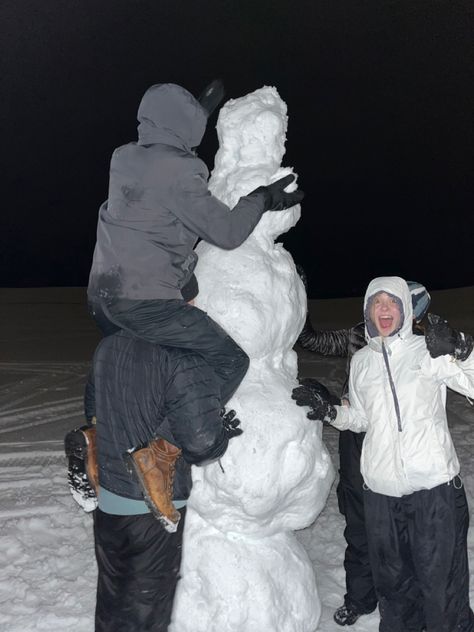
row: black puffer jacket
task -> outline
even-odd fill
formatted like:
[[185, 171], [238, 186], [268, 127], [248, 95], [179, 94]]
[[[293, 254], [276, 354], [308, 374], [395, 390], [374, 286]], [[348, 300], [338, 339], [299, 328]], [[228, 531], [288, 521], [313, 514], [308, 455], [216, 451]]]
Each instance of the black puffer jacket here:
[[220, 458], [229, 444], [220, 415], [219, 393], [212, 370], [199, 355], [180, 349], [162, 347], [132, 337], [122, 331], [103, 339], [95, 352], [92, 371], [86, 391], [85, 402], [86, 416], [89, 420], [95, 413], [97, 419], [97, 438], [100, 485], [112, 492], [128, 498], [141, 499], [142, 495], [137, 481], [128, 472], [122, 455], [131, 448], [146, 444], [154, 437], [162, 436], [182, 449], [182, 458], [178, 460], [175, 482], [175, 499], [186, 499], [190, 490], [190, 465]]
[[116, 149], [111, 159], [108, 200], [100, 207], [97, 230], [97, 240], [89, 282], [88, 293], [90, 301], [111, 301], [116, 297], [134, 300], [153, 299], [181, 299], [181, 288], [189, 281], [197, 261], [197, 256], [193, 249], [199, 238], [225, 249], [232, 249], [240, 245], [255, 228], [265, 209], [265, 194], [261, 190], [242, 197], [232, 211], [209, 192], [208, 185], [208, 170], [204, 162], [198, 158], [192, 149], [201, 143], [207, 120], [206, 113], [197, 100], [185, 89], [175, 84], [158, 84], [150, 88], [143, 97], [138, 113], [138, 142], [133, 142]]

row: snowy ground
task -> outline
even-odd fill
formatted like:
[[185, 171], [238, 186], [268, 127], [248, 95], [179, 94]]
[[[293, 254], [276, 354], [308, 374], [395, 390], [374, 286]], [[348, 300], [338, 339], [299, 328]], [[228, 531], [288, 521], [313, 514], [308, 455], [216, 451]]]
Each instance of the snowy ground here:
[[[0, 631], [5, 632], [61, 631], [92, 632], [96, 574], [92, 538], [92, 518], [75, 505], [66, 486], [62, 439], [66, 430], [80, 423], [82, 390], [89, 359], [98, 337], [83, 308], [83, 291], [78, 289], [50, 290], [1, 290], [0, 343], [1, 354], [0, 371]], [[334, 485], [325, 509], [314, 525], [297, 534], [314, 562], [323, 608], [319, 631], [334, 632], [342, 630], [332, 620], [332, 612], [342, 601], [344, 591], [343, 550], [343, 520], [338, 511]], [[461, 462], [463, 476], [471, 508], [474, 504], [474, 407], [458, 395], [450, 395], [448, 402], [451, 429]], [[474, 288], [435, 293], [433, 310], [448, 316], [455, 325], [473, 331]], [[314, 323], [321, 327], [346, 326], [358, 320], [360, 300], [313, 301]], [[300, 351], [300, 372], [320, 379], [337, 390], [343, 380], [344, 360], [323, 358]], [[351, 629], [355, 632], [378, 630], [378, 615], [374, 613], [359, 620]], [[325, 441], [337, 466], [337, 430], [324, 428]], [[474, 531], [471, 527], [469, 534], [471, 562], [471, 603], [474, 604]]]

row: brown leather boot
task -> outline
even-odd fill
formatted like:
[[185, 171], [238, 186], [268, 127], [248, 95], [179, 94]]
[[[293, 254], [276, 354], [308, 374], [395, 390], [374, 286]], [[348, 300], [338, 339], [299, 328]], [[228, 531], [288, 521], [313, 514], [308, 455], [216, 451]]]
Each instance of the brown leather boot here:
[[176, 462], [182, 451], [164, 439], [154, 439], [145, 447], [136, 449], [128, 453], [129, 464], [138, 477], [146, 503], [151, 511], [168, 532], [175, 533], [181, 516], [172, 503], [173, 491], [173, 485]]
[[98, 469], [97, 452], [96, 429], [93, 425], [92, 427], [83, 427], [81, 430], [85, 437], [87, 446], [87, 455], [85, 461], [86, 469], [86, 473], [89, 481], [96, 494], [98, 493], [99, 481]]
[[96, 437], [96, 428], [93, 426], [83, 426], [68, 433], [65, 438], [65, 452], [68, 459], [68, 482], [74, 498], [86, 511], [91, 511], [97, 507], [98, 478], [97, 450]]

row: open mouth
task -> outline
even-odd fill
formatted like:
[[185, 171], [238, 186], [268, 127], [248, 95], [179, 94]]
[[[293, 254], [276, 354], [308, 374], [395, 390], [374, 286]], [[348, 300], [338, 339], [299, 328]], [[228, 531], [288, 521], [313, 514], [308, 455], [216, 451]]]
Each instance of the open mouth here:
[[381, 316], [383, 317], [379, 317], [379, 325], [381, 330], [387, 330], [391, 328], [393, 324], [393, 317], [391, 316]]

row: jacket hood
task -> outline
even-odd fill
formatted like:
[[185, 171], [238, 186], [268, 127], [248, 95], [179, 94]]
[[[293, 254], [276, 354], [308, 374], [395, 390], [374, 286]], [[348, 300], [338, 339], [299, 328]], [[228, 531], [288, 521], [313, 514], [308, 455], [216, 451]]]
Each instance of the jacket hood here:
[[150, 87], [143, 96], [138, 111], [138, 144], [142, 145], [160, 143], [169, 145], [188, 150], [198, 146], [202, 139], [206, 128], [207, 118], [205, 111], [194, 96], [182, 87], [174, 84], [157, 84]]
[[397, 332], [383, 339], [386, 345], [390, 345], [398, 337], [404, 339], [413, 336], [412, 327], [413, 312], [411, 294], [406, 281], [399, 277], [379, 277], [374, 279], [370, 282], [365, 295], [364, 302], [364, 315], [366, 338], [370, 346], [378, 349], [382, 340], [370, 318], [368, 313], [369, 309], [370, 299], [379, 292], [385, 292], [395, 297], [400, 301], [402, 309], [401, 318], [401, 325]]

